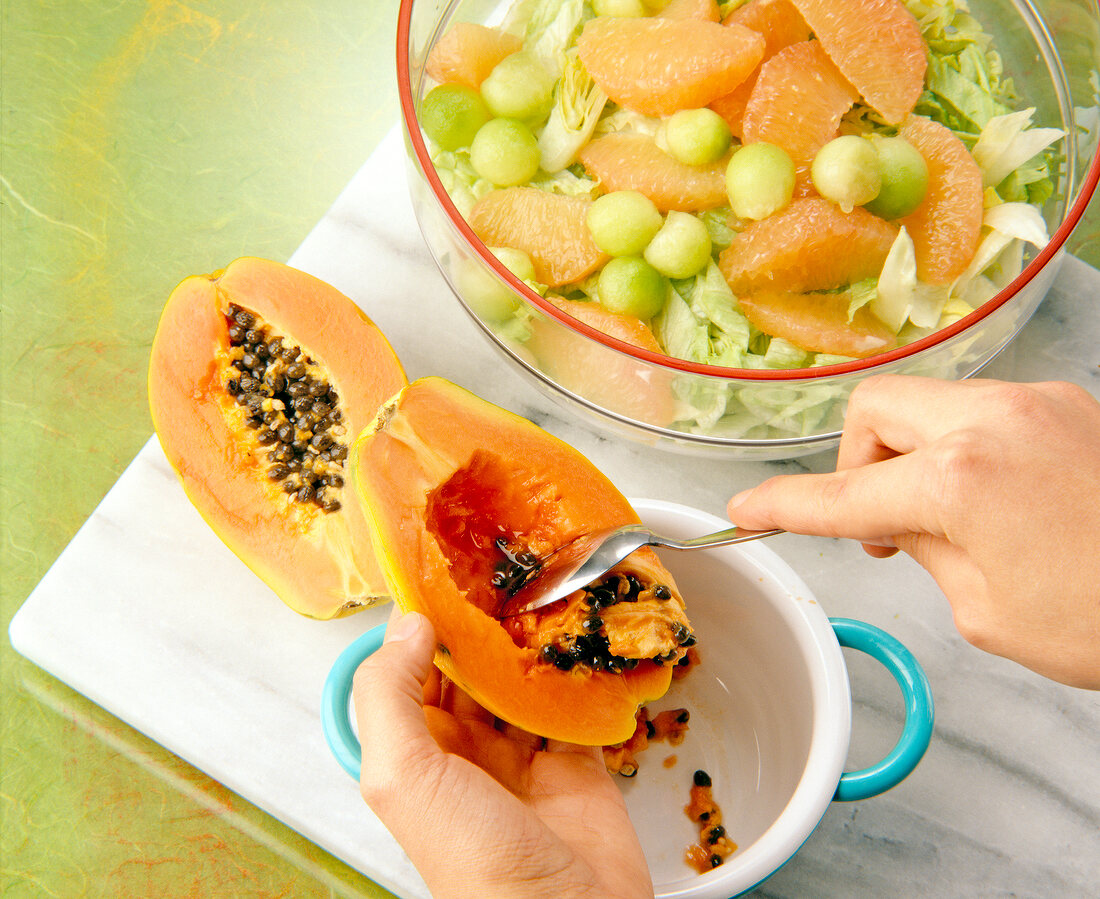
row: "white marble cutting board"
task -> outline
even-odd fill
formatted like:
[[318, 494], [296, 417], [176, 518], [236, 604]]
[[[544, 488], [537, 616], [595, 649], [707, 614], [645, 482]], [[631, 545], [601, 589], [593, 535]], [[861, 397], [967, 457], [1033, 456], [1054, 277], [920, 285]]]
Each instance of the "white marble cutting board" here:
[[[329, 754], [320, 731], [317, 704], [329, 665], [352, 638], [385, 618], [386, 610], [372, 610], [335, 622], [311, 622], [290, 612], [214, 536], [185, 499], [156, 442], [150, 440], [13, 619], [10, 634], [16, 649], [105, 708], [402, 897], [427, 896], [421, 880]], [[1100, 695], [1064, 688], [967, 646], [955, 633], [946, 603], [931, 580], [907, 558], [874, 561], [849, 542], [783, 535], [770, 543], [807, 582], [829, 614], [865, 619], [893, 633], [913, 651], [928, 672], [938, 709], [933, 746], [916, 772], [898, 788], [868, 801], [833, 805], [798, 856], [763, 888], [769, 896], [1093, 896], [1100, 879]], [[787, 463], [720, 462], [672, 454], [596, 435], [505, 369], [450, 294], [420, 238], [405, 188], [403, 147], [395, 129], [289, 261], [353, 297], [389, 337], [411, 377], [439, 374], [531, 419], [584, 451], [627, 494], [682, 502], [721, 515], [730, 494], [777, 472], [831, 469], [831, 453]], [[987, 373], [1004, 378], [1073, 380], [1097, 394], [1100, 383], [1100, 273], [1070, 257], [1038, 314]], [[855, 723], [850, 768], [876, 761], [896, 739], [902, 714], [897, 688], [878, 667], [850, 653]]]

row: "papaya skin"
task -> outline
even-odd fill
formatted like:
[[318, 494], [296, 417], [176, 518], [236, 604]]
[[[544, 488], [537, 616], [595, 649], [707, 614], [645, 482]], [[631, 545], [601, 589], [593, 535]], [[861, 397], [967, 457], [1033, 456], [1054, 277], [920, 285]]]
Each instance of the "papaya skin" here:
[[[374, 543], [392, 596], [403, 611], [420, 611], [432, 621], [439, 642], [435, 662], [442, 672], [495, 716], [537, 735], [577, 744], [603, 746], [627, 740], [634, 731], [636, 709], [668, 692], [674, 667], [646, 659], [620, 675], [579, 665], [565, 672], [541, 658], [538, 648], [516, 643], [511, 630], [494, 617], [491, 584], [493, 534], [515, 535], [538, 557], [591, 529], [639, 521], [635, 511], [609, 480], [576, 450], [524, 419], [480, 399], [444, 379], [431, 377], [414, 381], [381, 409], [374, 427], [360, 434], [351, 452], [351, 480], [370, 518]], [[622, 568], [672, 589], [670, 604], [682, 615], [683, 604], [672, 578], [652, 550], [645, 548], [629, 556]], [[465, 486], [440, 493], [457, 482]]]
[[381, 403], [407, 383], [401, 364], [383, 335], [349, 298], [318, 279], [280, 263], [247, 256], [214, 273], [189, 277], [179, 284], [167, 301], [152, 346], [148, 385], [151, 415], [158, 438], [191, 503], [222, 541], [290, 607], [305, 616], [322, 619], [339, 617], [389, 598], [384, 579], [371, 547], [368, 523], [348, 486], [340, 510], [326, 513], [315, 505], [294, 503], [264, 474], [269, 462], [244, 423], [245, 414], [225, 388], [229, 336], [226, 315], [231, 302], [256, 314], [272, 331], [297, 345], [326, 370], [329, 381], [338, 394], [349, 441], [373, 420]]

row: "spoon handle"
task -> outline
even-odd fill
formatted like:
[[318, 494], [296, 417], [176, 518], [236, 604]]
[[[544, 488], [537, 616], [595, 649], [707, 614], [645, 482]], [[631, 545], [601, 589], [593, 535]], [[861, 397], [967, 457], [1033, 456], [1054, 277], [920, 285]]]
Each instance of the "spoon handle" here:
[[672, 549], [685, 550], [714, 547], [745, 542], [784, 533], [783, 529], [751, 530], [736, 527], [735, 527], [699, 537], [679, 540], [665, 537], [661, 537], [652, 541], [652, 545], [662, 545]]

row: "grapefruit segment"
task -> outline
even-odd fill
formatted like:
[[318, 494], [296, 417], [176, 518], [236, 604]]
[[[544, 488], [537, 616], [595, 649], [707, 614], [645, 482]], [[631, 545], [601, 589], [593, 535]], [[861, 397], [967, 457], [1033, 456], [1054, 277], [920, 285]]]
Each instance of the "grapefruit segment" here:
[[560, 195], [529, 187], [513, 187], [492, 191], [475, 204], [468, 219], [471, 228], [486, 245], [493, 247], [508, 247], [526, 252], [532, 260], [537, 281], [552, 287], [580, 280], [610, 259], [595, 243], [586, 224], [586, 217], [592, 202], [586, 198]]
[[763, 64], [745, 108], [742, 126], [742, 140], [746, 144], [762, 141], [772, 143], [784, 149], [796, 164], [798, 193], [804, 194], [810, 181], [809, 169], [816, 152], [836, 135], [841, 119], [858, 99], [858, 93], [831, 61], [818, 41], [804, 41], [787, 46]]
[[847, 214], [830, 201], [815, 197], [795, 199], [783, 210], [765, 219], [751, 223], [738, 233], [719, 257], [719, 267], [737, 296], [765, 289], [782, 289], [794, 292], [829, 290], [879, 275], [897, 233], [897, 227], [857, 207]]
[[725, 185], [725, 170], [729, 156], [708, 165], [698, 166], [686, 165], [662, 150], [650, 136], [638, 133], [616, 132], [597, 138], [579, 150], [577, 159], [591, 176], [598, 178], [606, 191], [634, 190], [646, 196], [662, 211], [700, 211], [724, 205], [728, 202]]
[[[758, 32], [764, 37], [765, 47], [761, 65], [787, 46], [809, 40], [812, 32], [790, 0], [754, 0], [737, 8], [724, 19], [722, 24], [736, 24]], [[742, 135], [742, 120], [747, 102], [761, 70], [759, 65], [750, 76], [731, 93], [712, 101], [710, 107], [726, 120], [733, 134], [740, 139]]]
[[809, 40], [811, 36], [810, 28], [798, 10], [790, 0], [754, 0], [732, 11], [722, 22], [726, 25], [741, 25], [761, 34], [765, 40], [764, 60], [771, 58], [780, 50], [792, 44]]
[[890, 124], [900, 123], [913, 108], [922, 91], [927, 64], [926, 47], [917, 21], [900, 0], [792, 0], [830, 57], [867, 103]]
[[849, 293], [797, 293], [764, 290], [740, 297], [738, 303], [745, 315], [756, 328], [772, 336], [781, 338], [808, 351], [860, 358], [893, 348], [897, 344], [895, 334], [865, 307], [858, 309], [850, 322], [848, 317]]
[[[673, 375], [568, 330], [559, 323], [538, 317], [532, 321], [532, 335], [527, 344], [544, 371], [564, 387], [610, 410], [634, 419], [665, 427], [675, 419], [676, 404], [671, 388]], [[625, 343], [657, 353], [663, 352], [649, 327], [637, 318], [608, 311], [598, 303], [548, 296], [547, 300], [571, 317]]]
[[476, 90], [497, 64], [506, 57], [520, 50], [523, 44], [519, 37], [496, 29], [473, 23], [460, 22], [455, 24], [430, 50], [425, 66], [427, 74], [440, 83], [458, 83]]
[[703, 107], [737, 87], [753, 71], [762, 57], [765, 41], [760, 34], [738, 25], [726, 26], [700, 18], [618, 18], [601, 16], [587, 21], [577, 41], [578, 53], [584, 68], [612, 101], [626, 108], [649, 116], [667, 116], [678, 110]]
[[983, 213], [983, 190], [981, 170], [962, 142], [946, 127], [922, 116], [910, 115], [900, 130], [899, 134], [921, 153], [928, 167], [928, 188], [920, 205], [909, 215], [899, 220], [913, 239], [919, 278], [933, 284], [948, 284], [962, 273], [974, 256], [979, 242]]

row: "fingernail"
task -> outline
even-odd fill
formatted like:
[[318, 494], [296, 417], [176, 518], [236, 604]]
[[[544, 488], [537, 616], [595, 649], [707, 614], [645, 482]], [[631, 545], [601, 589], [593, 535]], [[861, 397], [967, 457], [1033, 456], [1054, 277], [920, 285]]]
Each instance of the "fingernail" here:
[[751, 488], [742, 491], [733, 496], [729, 501], [727, 505], [727, 509], [731, 510], [741, 505], [749, 496], [752, 492]]
[[392, 643], [406, 641], [415, 635], [422, 625], [422, 616], [415, 612], [409, 612], [387, 626], [384, 643]]

